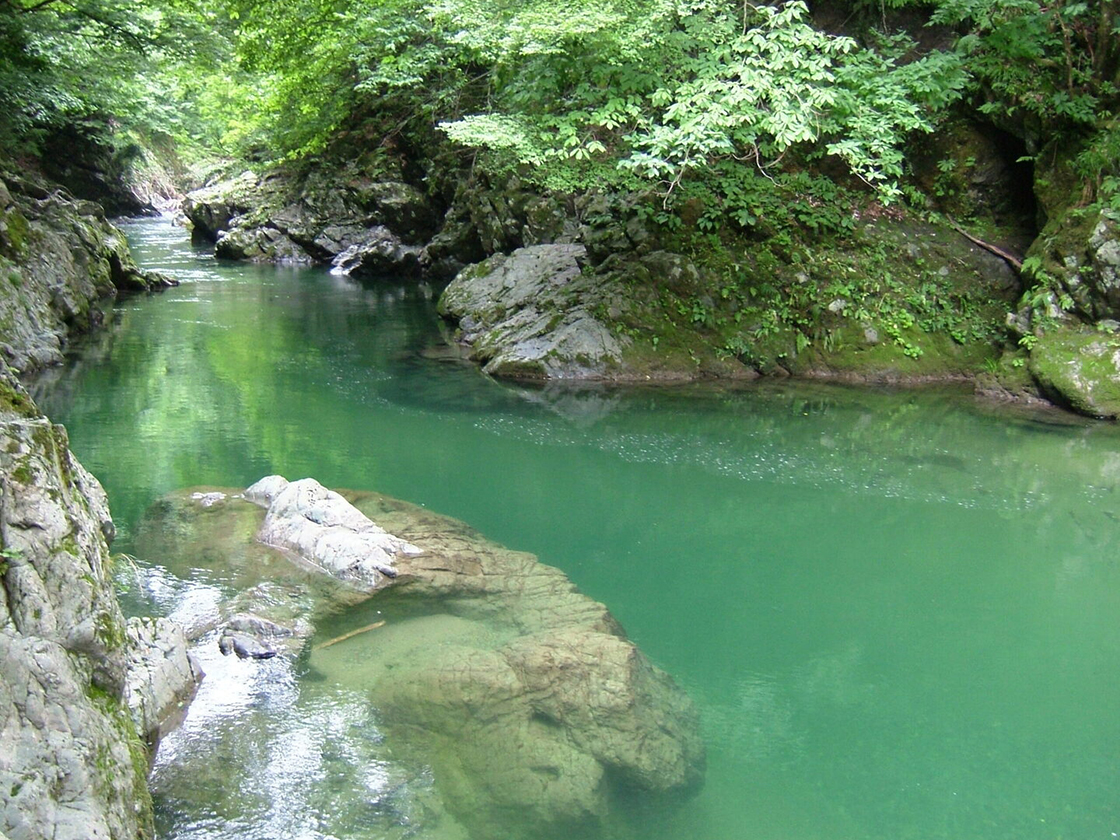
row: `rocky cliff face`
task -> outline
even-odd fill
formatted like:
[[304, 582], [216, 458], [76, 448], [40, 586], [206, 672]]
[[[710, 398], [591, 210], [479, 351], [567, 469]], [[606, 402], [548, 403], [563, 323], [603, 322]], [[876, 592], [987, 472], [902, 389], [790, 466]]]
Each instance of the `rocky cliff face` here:
[[113, 532], [104, 491], [69, 453], [65, 430], [38, 413], [5, 367], [0, 372], [0, 686], [0, 829], [13, 840], [37, 838], [134, 838], [152, 835], [151, 805], [146, 786], [147, 754], [137, 735], [124, 698], [128, 659], [126, 625], [114, 596], [106, 536]]
[[60, 361], [68, 338], [96, 326], [102, 317], [97, 301], [114, 296], [119, 291], [146, 291], [173, 284], [171, 279], [139, 269], [130, 256], [124, 236], [106, 220], [100, 205], [75, 199], [65, 191], [35, 177], [0, 170], [0, 354], [12, 368], [23, 373]]
[[165, 620], [133, 619], [126, 623], [115, 598], [108, 543], [114, 531], [104, 490], [71, 454], [65, 429], [39, 413], [8, 368], [0, 360], [0, 835], [15, 840], [121, 840], [153, 836], [152, 811], [147, 785], [148, 760], [160, 734], [176, 719], [203, 675], [187, 652], [182, 630]]
[[114, 532], [104, 491], [69, 451], [66, 431], [39, 412], [14, 375], [59, 361], [69, 336], [96, 326], [100, 319], [99, 300], [126, 289], [147, 290], [171, 282], [140, 270], [131, 259], [123, 235], [106, 221], [102, 210], [36, 178], [0, 170], [0, 834], [14, 840], [114, 840], [152, 836], [152, 806], [146, 783], [150, 752], [166, 722], [191, 695], [200, 676], [175, 628], [158, 622], [125, 621], [115, 597], [108, 544]]
[[353, 168], [332, 174], [248, 173], [191, 194], [184, 208], [200, 234], [216, 242], [217, 256], [275, 262], [331, 262], [338, 274], [423, 274], [438, 280], [454, 278], [440, 305], [464, 353], [494, 375], [533, 379], [654, 381], [794, 375], [907, 383], [970, 378], [998, 356], [1004, 317], [1020, 294], [1018, 279], [1004, 260], [979, 247], [949, 225], [922, 222], [915, 214], [878, 207], [851, 208], [848, 233], [786, 242], [710, 237], [701, 241], [656, 225], [646, 198], [623, 194], [561, 195], [537, 192], [512, 177], [502, 184], [464, 176], [452, 195], [433, 198], [406, 184], [359, 175]]
[[347, 273], [414, 272], [419, 269], [420, 246], [436, 231], [436, 217], [430, 201], [416, 187], [399, 180], [376, 179], [355, 167], [338, 172], [305, 174], [276, 172], [261, 177], [250, 171], [188, 194], [183, 208], [197, 236], [215, 243], [217, 257], [289, 264], [335, 263]]

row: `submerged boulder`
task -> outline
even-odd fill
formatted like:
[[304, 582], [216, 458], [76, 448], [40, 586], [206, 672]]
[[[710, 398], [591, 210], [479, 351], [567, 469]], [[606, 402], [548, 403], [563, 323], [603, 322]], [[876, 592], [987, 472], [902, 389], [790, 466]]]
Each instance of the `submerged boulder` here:
[[248, 580], [250, 566], [259, 561], [262, 577], [282, 577], [274, 551], [282, 551], [291, 578], [306, 590], [322, 587], [311, 618], [329, 638], [312, 646], [306, 666], [321, 678], [361, 687], [368, 693], [398, 758], [431, 768], [444, 807], [477, 838], [544, 838], [600, 828], [616, 818], [611, 802], [620, 794], [656, 797], [687, 794], [701, 783], [705, 758], [695, 710], [689, 698], [628, 639], [605, 607], [577, 591], [564, 574], [529, 555], [492, 543], [462, 523], [372, 492], [331, 492], [309, 479], [290, 483], [274, 475], [241, 494], [188, 491], [162, 499], [156, 521], [176, 523], [161, 543], [166, 550], [199, 553], [211, 538], [228, 550], [239, 575]]

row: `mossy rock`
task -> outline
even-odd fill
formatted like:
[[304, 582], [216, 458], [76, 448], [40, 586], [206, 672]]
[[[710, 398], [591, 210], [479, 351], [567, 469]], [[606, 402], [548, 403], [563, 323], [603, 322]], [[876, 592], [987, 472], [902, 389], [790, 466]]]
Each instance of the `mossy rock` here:
[[1042, 391], [1047, 397], [1080, 413], [1093, 417], [1113, 419], [1120, 416], [1120, 337], [1106, 334], [1082, 327], [1067, 327], [1052, 330], [1037, 339], [1030, 356], [1029, 369]]
[[18, 258], [24, 255], [28, 236], [30, 232], [28, 221], [19, 210], [14, 207], [9, 207], [5, 209], [0, 209], [0, 253], [12, 258]]
[[836, 330], [831, 349], [815, 346], [809, 372], [816, 376], [863, 381], [901, 384], [964, 379], [972, 377], [999, 354], [994, 346], [976, 342], [960, 344], [944, 333], [926, 333], [916, 328], [901, 330], [896, 338], [883, 334], [878, 342], [867, 341], [866, 331], [849, 325], [846, 329]]

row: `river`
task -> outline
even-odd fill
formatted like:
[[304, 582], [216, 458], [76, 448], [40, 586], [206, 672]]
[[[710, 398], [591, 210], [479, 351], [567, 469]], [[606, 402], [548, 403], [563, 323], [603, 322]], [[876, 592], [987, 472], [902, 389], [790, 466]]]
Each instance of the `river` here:
[[[606, 604], [645, 653], [689, 692], [699, 708], [708, 751], [706, 782], [700, 793], [669, 814], [634, 815], [644, 840], [1108, 840], [1120, 828], [1120, 428], [1061, 415], [985, 406], [959, 390], [885, 391], [805, 384], [566, 390], [495, 382], [445, 351], [430, 287], [392, 278], [360, 283], [327, 272], [219, 263], [162, 219], [126, 226], [140, 264], [175, 275], [183, 284], [161, 295], [124, 298], [107, 316], [107, 327], [33, 388], [41, 408], [69, 428], [72, 449], [107, 488], [120, 535], [113, 550], [128, 552], [143, 511], [163, 493], [195, 485], [243, 487], [270, 473], [314, 477], [327, 486], [375, 489], [468, 522], [491, 538], [559, 567], [586, 593]], [[439, 798], [438, 784], [420, 774], [403, 778], [358, 685], [317, 680], [275, 664], [232, 661], [206, 652], [207, 683], [185, 724], [162, 748], [152, 777], [162, 838], [355, 838], [424, 837], [424, 802]], [[117, 566], [126, 607], [159, 614], [203, 608], [237, 583], [211, 566], [141, 555]]]

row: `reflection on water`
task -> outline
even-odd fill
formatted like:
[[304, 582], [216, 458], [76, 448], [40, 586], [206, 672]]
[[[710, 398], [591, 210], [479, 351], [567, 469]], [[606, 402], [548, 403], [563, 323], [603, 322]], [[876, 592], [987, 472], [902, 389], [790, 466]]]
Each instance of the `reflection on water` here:
[[[157, 297], [129, 297], [113, 312], [110, 328], [35, 391], [45, 411], [70, 427], [73, 448], [108, 488], [126, 552], [142, 511], [161, 493], [192, 485], [245, 486], [265, 474], [312, 475], [329, 486], [372, 488], [465, 520], [505, 545], [537, 553], [611, 608], [643, 650], [679, 680], [700, 707], [710, 752], [706, 788], [678, 813], [649, 815], [647, 840], [871, 840], [1108, 838], [1120, 833], [1120, 540], [1120, 435], [1116, 427], [1055, 415], [993, 410], [952, 389], [901, 393], [785, 383], [735, 387], [563, 390], [497, 384], [442, 350], [430, 289], [384, 282], [362, 285], [321, 272], [222, 265], [188, 247], [177, 229], [145, 221], [131, 230], [141, 261], [192, 282]], [[231, 676], [243, 692], [205, 726], [191, 721], [161, 757], [156, 777], [163, 837], [389, 837], [433, 804], [424, 777], [377, 780], [394, 766], [360, 692], [296, 670], [262, 682], [267, 666]], [[161, 612], [205, 613], [211, 589], [229, 592], [232, 578], [211, 564], [169, 570], [149, 594]], [[220, 769], [234, 765], [249, 769], [234, 784]], [[143, 568], [162, 566], [161, 557], [140, 557]], [[134, 582], [134, 601], [153, 603]], [[206, 801], [181, 803], [188, 788]], [[256, 666], [219, 660], [219, 669]]]

